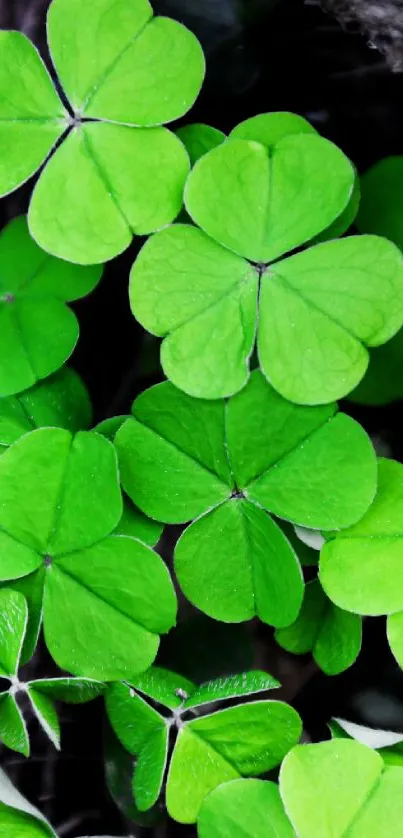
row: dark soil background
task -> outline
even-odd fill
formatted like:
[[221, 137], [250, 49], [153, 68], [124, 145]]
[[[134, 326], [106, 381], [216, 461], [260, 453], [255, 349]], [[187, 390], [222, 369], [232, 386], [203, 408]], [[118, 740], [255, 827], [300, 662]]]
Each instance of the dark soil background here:
[[[207, 56], [207, 79], [202, 93], [187, 121], [204, 121], [226, 131], [243, 119], [264, 111], [291, 110], [306, 116], [322, 134], [338, 143], [361, 171], [383, 156], [403, 152], [403, 0], [322, 0], [247, 0], [154, 0], [155, 11], [182, 20], [200, 37]], [[183, 603], [179, 627], [163, 642], [159, 661], [198, 681], [258, 665], [277, 675], [284, 685], [280, 694], [302, 713], [307, 736], [314, 740], [327, 736], [326, 723], [331, 715], [341, 715], [376, 726], [403, 730], [403, 676], [388, 650], [383, 619], [365, 621], [363, 650], [357, 662], [345, 675], [327, 679], [307, 657], [295, 659], [275, 647], [270, 628], [255, 624], [228, 627], [200, 616]], [[104, 724], [101, 700], [84, 707], [62, 707], [62, 753], [57, 755], [31, 720], [33, 755], [29, 761], [3, 748], [0, 762], [20, 788], [51, 820], [61, 838], [73, 838], [86, 834], [143, 835], [143, 830], [124, 815], [134, 816], [127, 792], [131, 766], [116, 750], [116, 743], [107, 735], [109, 780], [121, 809], [114, 804], [105, 784], [103, 749]], [[128, 272], [142, 241], [137, 239], [128, 252], [108, 265], [101, 283], [90, 297], [75, 304], [82, 335], [71, 362], [85, 380], [93, 400], [95, 422], [109, 415], [127, 412], [136, 393], [158, 380], [158, 348], [130, 315], [127, 296]], [[383, 408], [357, 408], [347, 403], [342, 407], [360, 420], [366, 429], [397, 459], [403, 460], [402, 403]], [[22, 29], [47, 55], [44, 37], [47, 0], [0, 0], [0, 27]], [[0, 203], [1, 224], [26, 209], [33, 181]], [[194, 831], [162, 820], [146, 834], [153, 838], [195, 835]], [[31, 674], [51, 674], [56, 670], [42, 644], [28, 667]], [[165, 532], [160, 547], [168, 562], [176, 532]]]

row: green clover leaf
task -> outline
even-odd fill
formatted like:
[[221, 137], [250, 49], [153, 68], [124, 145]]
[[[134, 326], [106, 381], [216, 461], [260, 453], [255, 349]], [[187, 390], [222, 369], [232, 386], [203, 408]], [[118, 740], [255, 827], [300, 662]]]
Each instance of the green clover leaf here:
[[62, 366], [72, 353], [79, 335], [79, 326], [75, 315], [66, 303], [80, 298], [90, 293], [99, 281], [102, 274], [102, 268], [98, 266], [83, 267], [58, 260], [41, 250], [29, 235], [26, 218], [22, 215], [11, 221], [0, 235], [0, 396], [6, 396], [27, 389]]
[[29, 210], [30, 231], [40, 246], [54, 255], [82, 264], [100, 263], [114, 257], [129, 245], [133, 234], [146, 234], [171, 222], [181, 210], [183, 189], [189, 167], [189, 161], [182, 143], [168, 130], [160, 126], [182, 116], [194, 103], [204, 76], [204, 59], [198, 40], [184, 26], [166, 17], [155, 17], [147, 0], [54, 0], [48, 10], [47, 33], [50, 54], [69, 107], [67, 113], [55, 91], [50, 77], [34, 46], [19, 32], [0, 32], [0, 150], [0, 193], [5, 194], [15, 189], [37, 171], [62, 137], [62, 142], [46, 164], [35, 187]]
[[222, 143], [226, 138], [225, 134], [221, 131], [209, 125], [201, 123], [194, 123], [185, 125], [177, 130], [177, 135], [183, 143], [188, 153], [191, 165], [192, 166], [205, 154]]
[[281, 647], [294, 654], [304, 654], [311, 652], [316, 663], [328, 675], [335, 675], [342, 672], [353, 664], [360, 652], [362, 636], [361, 620], [359, 616], [342, 610], [336, 606], [326, 597], [318, 580], [314, 580], [305, 585], [304, 600], [296, 621], [290, 626], [276, 630], [275, 637]]
[[0, 770], [0, 835], [5, 838], [57, 838], [56, 834], [41, 812], [22, 796], [18, 790], [13, 785], [4, 771]]
[[[207, 794], [222, 783], [246, 775], [259, 775], [278, 765], [282, 758], [299, 739], [301, 732], [301, 723], [298, 715], [290, 706], [278, 701], [260, 700], [201, 715], [197, 715], [205, 704], [271, 689], [280, 685], [271, 676], [261, 672], [254, 672], [210, 682], [200, 687], [189, 686], [190, 694], [183, 689], [181, 676], [154, 668], [144, 677], [152, 685], [149, 691], [143, 681], [141, 691], [153, 698], [157, 692], [156, 683], [160, 682], [164, 706], [174, 710], [169, 718], [164, 717], [138, 695], [136, 685], [114, 684], [109, 688], [106, 697], [107, 712], [113, 728], [125, 748], [137, 757], [133, 780], [133, 792], [136, 804], [141, 811], [151, 807], [159, 797], [166, 769], [168, 732], [174, 726], [178, 732], [167, 775], [166, 788], [167, 807], [170, 815], [181, 823], [195, 823], [203, 800]], [[172, 691], [181, 701], [180, 706], [172, 707]], [[166, 696], [165, 689], [168, 681], [171, 689]]]
[[228, 622], [241, 622], [257, 615], [264, 621], [277, 627], [285, 627], [296, 619], [303, 597], [303, 579], [297, 556], [283, 532], [268, 513], [304, 526], [319, 529], [338, 529], [360, 519], [373, 499], [376, 485], [376, 458], [370, 442], [362, 428], [350, 418], [337, 412], [336, 406], [303, 407], [288, 402], [275, 392], [259, 371], [254, 371], [245, 389], [227, 402], [195, 400], [167, 382], [153, 387], [138, 397], [133, 405], [133, 416], [122, 425], [115, 438], [123, 488], [144, 513], [166, 523], [183, 523], [196, 518], [179, 539], [175, 551], [175, 568], [180, 586], [189, 600], [210, 617]]
[[87, 389], [78, 374], [72, 369], [65, 367], [58, 372], [17, 395], [0, 398], [0, 452], [4, 450], [21, 436], [26, 433], [40, 427], [51, 426], [63, 427], [74, 432], [88, 428], [91, 423], [92, 409]]
[[13, 590], [3, 589], [0, 593], [0, 675], [10, 681], [9, 689], [0, 693], [0, 738], [5, 745], [28, 756], [30, 750], [29, 739], [25, 721], [16, 699], [17, 694], [24, 693], [28, 696], [32, 708], [42, 728], [58, 750], [60, 747], [60, 728], [57, 713], [52, 698], [73, 703], [81, 703], [89, 701], [103, 693], [106, 688], [104, 684], [94, 680], [78, 678], [35, 679], [26, 683], [20, 681], [18, 674], [28, 621], [28, 609], [26, 601], [22, 594]]
[[280, 792], [288, 816], [299, 838], [366, 838], [373, 835], [377, 838], [387, 838], [399, 834], [403, 813], [403, 769], [396, 767], [386, 766], [378, 753], [355, 741], [346, 739], [335, 739], [319, 744], [297, 746], [286, 757], [280, 770]]
[[198, 838], [264, 838], [294, 838], [295, 834], [287, 817], [281, 799], [278, 787], [274, 782], [250, 779], [238, 779], [223, 784], [214, 790], [205, 798], [198, 817]]
[[112, 534], [122, 515], [122, 503], [115, 452], [110, 442], [94, 432], [79, 432], [73, 437], [70, 432], [56, 428], [43, 428], [25, 435], [11, 446], [0, 459], [0, 578], [4, 580], [27, 578], [27, 584], [35, 589], [36, 613], [43, 611], [45, 639], [50, 652], [62, 669], [101, 680], [111, 680], [134, 675], [151, 664], [157, 652], [160, 633], [168, 631], [175, 622], [176, 600], [169, 574], [162, 560], [149, 548], [136, 539]]
[[281, 257], [313, 239], [341, 217], [353, 195], [356, 178], [354, 168], [339, 149], [314, 133], [288, 133], [269, 147], [253, 140], [231, 138], [206, 154], [195, 164], [185, 188], [185, 207], [197, 227], [177, 223], [149, 238], [133, 265], [130, 283], [130, 298], [133, 314], [150, 333], [162, 337], [161, 362], [165, 373], [177, 387], [196, 397], [214, 399], [229, 396], [244, 388], [249, 376], [249, 359], [256, 340], [261, 369], [272, 385], [287, 399], [304, 404], [328, 403], [349, 393], [363, 377], [368, 364], [367, 346], [377, 346], [389, 340], [403, 324], [403, 266], [400, 252], [392, 243], [375, 236], [355, 236], [336, 241], [326, 241], [287, 258]]

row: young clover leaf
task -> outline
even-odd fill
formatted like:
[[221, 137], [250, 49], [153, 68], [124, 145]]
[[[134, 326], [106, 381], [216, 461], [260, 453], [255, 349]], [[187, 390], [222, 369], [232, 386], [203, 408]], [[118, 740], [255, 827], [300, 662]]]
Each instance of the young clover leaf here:
[[[124, 494], [123, 499], [123, 512], [114, 534], [127, 535], [136, 538], [149, 546], [154, 547], [159, 540], [163, 529], [163, 524], [149, 518], [134, 505], [129, 497]], [[116, 416], [104, 420], [97, 425], [94, 430], [113, 441], [117, 431], [128, 416]]]
[[[170, 676], [156, 668], [144, 677], [151, 683], [150, 691], [143, 680], [140, 690], [154, 699], [157, 683], [162, 684], [159, 696], [164, 706], [172, 710], [172, 715], [166, 718], [149, 705], [138, 693], [136, 685], [112, 684], [106, 695], [107, 712], [115, 732], [126, 749], [137, 757], [133, 780], [133, 792], [136, 804], [141, 811], [150, 808], [158, 799], [164, 779], [168, 753], [168, 733], [171, 728], [177, 728], [178, 732], [170, 762], [166, 784], [167, 809], [172, 817], [182, 823], [195, 822], [204, 797], [221, 783], [249, 774], [256, 775], [264, 773], [277, 765], [301, 735], [301, 724], [298, 714], [290, 707], [282, 702], [261, 700], [198, 716], [196, 708], [219, 700], [266, 690], [279, 685], [271, 676], [261, 672], [252, 672], [196, 687], [188, 697], [182, 686], [173, 687], [184, 680], [170, 672]], [[173, 707], [172, 694], [181, 699], [181, 705]], [[173, 689], [162, 695], [168, 680]]]
[[363, 376], [368, 364], [367, 346], [376, 346], [389, 340], [403, 324], [403, 266], [400, 252], [392, 243], [375, 236], [354, 236], [338, 241], [327, 241], [284, 259], [280, 257], [319, 236], [346, 209], [354, 188], [355, 172], [349, 161], [333, 144], [313, 133], [288, 134], [271, 146], [245, 139], [231, 138], [199, 159], [188, 178], [185, 191], [185, 207], [197, 227], [177, 223], [149, 238], [140, 253], [131, 271], [130, 298], [133, 314], [151, 333], [163, 337], [161, 360], [165, 373], [177, 387], [196, 397], [213, 399], [231, 395], [243, 388], [249, 377], [249, 360], [256, 338], [260, 367], [271, 384], [286, 398], [304, 404], [327, 403], [350, 392]]
[[28, 756], [30, 751], [28, 734], [24, 719], [16, 699], [18, 694], [24, 693], [29, 697], [31, 706], [41, 726], [56, 747], [60, 748], [60, 728], [56, 710], [52, 698], [75, 703], [86, 702], [100, 695], [106, 689], [105, 685], [97, 681], [79, 678], [38, 679], [24, 683], [19, 680], [18, 672], [28, 619], [28, 608], [24, 597], [16, 591], [3, 589], [0, 594], [0, 677], [9, 681], [9, 687], [0, 693], [0, 738], [5, 745]]
[[68, 104], [66, 111], [34, 46], [19, 32], [0, 32], [0, 147], [2, 151], [0, 167], [0, 193], [5, 194], [15, 189], [35, 173], [62, 138], [41, 174], [33, 194], [29, 210], [30, 231], [40, 246], [57, 256], [82, 264], [98, 263], [112, 258], [127, 248], [134, 234], [145, 234], [171, 223], [181, 209], [183, 188], [189, 168], [189, 160], [183, 145], [174, 134], [160, 126], [183, 115], [193, 103], [200, 89], [204, 74], [204, 58], [199, 42], [184, 26], [166, 17], [155, 17], [147, 0], [54, 0], [48, 10], [47, 33], [50, 54]]
[[204, 154], [221, 144], [226, 138], [225, 134], [221, 131], [211, 126], [202, 123], [187, 124], [177, 130], [177, 135], [183, 143], [188, 153], [192, 167]]
[[139, 396], [133, 404], [133, 416], [122, 425], [115, 438], [124, 489], [145, 514], [167, 523], [183, 523], [198, 517], [180, 538], [175, 549], [175, 568], [182, 591], [197, 607], [213, 618], [230, 622], [246, 621], [257, 614], [262, 620], [278, 627], [287, 626], [296, 619], [303, 598], [303, 583], [300, 565], [288, 540], [268, 512], [304, 526], [325, 529], [344, 527], [362, 517], [374, 497], [376, 482], [376, 458], [367, 435], [357, 423], [338, 411], [335, 405], [312, 407], [297, 406], [283, 399], [268, 383], [260, 371], [254, 371], [246, 388], [227, 402], [195, 400], [167, 382], [151, 388]]
[[367, 838], [372, 835], [378, 838], [388, 838], [399, 835], [403, 814], [403, 772], [402, 768], [385, 766], [381, 757], [376, 752], [357, 742], [345, 739], [336, 739], [321, 744], [297, 746], [286, 757], [280, 770], [280, 790], [285, 809], [299, 838]]
[[223, 784], [211, 792], [205, 799], [201, 808], [197, 822], [199, 838], [266, 838], [294, 838], [295, 834], [285, 812], [277, 784], [272, 782], [252, 779], [238, 779]]
[[361, 615], [388, 615], [388, 638], [391, 649], [399, 663], [403, 665], [403, 579], [402, 572], [403, 550], [403, 465], [392, 460], [380, 459], [378, 489], [374, 502], [360, 521], [328, 540], [322, 548], [320, 563], [320, 577], [324, 590], [333, 602], [341, 608]]
[[57, 838], [56, 834], [42, 813], [25, 798], [20, 793], [13, 785], [4, 771], [0, 768], [0, 838]]
[[335, 675], [342, 672], [354, 663], [359, 653], [361, 647], [362, 633], [361, 618], [357, 615], [344, 611], [336, 606], [326, 597], [318, 580], [314, 580], [306, 584], [303, 603], [297, 618], [293, 624], [285, 628], [278, 629], [275, 634], [275, 638], [281, 647], [294, 654], [303, 654], [311, 652], [316, 663], [328, 675]]
[[0, 398], [0, 453], [24, 434], [36, 428], [47, 426], [59, 426], [75, 432], [89, 427], [91, 423], [91, 404], [87, 389], [78, 374], [72, 369], [66, 367], [50, 377], [17, 395]]
[[32, 576], [43, 591], [35, 597], [42, 600], [45, 639], [50, 652], [60, 667], [76, 674], [103, 680], [112, 680], [135, 675], [151, 664], [157, 652], [160, 633], [168, 631], [175, 622], [176, 600], [168, 570], [160, 558], [149, 548], [136, 539], [111, 534], [121, 518], [122, 506], [115, 451], [110, 441], [93, 432], [79, 432], [74, 436], [68, 431], [56, 428], [43, 428], [25, 435], [11, 446], [0, 459], [0, 579], [9, 580]]
[[91, 292], [100, 279], [103, 269], [99, 266], [83, 267], [58, 260], [41, 250], [29, 235], [25, 216], [19, 216], [10, 222], [0, 234], [0, 396], [6, 396], [26, 389], [57, 370], [71, 355], [79, 335], [79, 326], [75, 315], [66, 303], [80, 298]]

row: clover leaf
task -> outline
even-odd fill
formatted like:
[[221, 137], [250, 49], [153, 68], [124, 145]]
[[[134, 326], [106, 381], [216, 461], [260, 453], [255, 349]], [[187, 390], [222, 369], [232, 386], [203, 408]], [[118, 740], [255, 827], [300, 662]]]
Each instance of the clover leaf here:
[[383, 405], [403, 399], [403, 379], [401, 373], [403, 366], [403, 329], [400, 329], [394, 337], [384, 345], [370, 350], [370, 359], [368, 368], [363, 379], [353, 391], [348, 396], [349, 400], [359, 404], [368, 405]]
[[403, 249], [402, 219], [403, 157], [397, 155], [382, 159], [368, 169], [361, 177], [361, 200], [356, 222], [358, 229], [364, 233], [375, 233], [386, 237]]
[[204, 154], [221, 144], [226, 138], [225, 134], [221, 131], [211, 126], [202, 123], [186, 124], [177, 130], [177, 135], [183, 143], [188, 153], [192, 167]]
[[47, 426], [57, 426], [63, 427], [74, 432], [89, 427], [91, 423], [91, 404], [87, 389], [78, 374], [72, 369], [65, 367], [58, 372], [17, 395], [0, 398], [0, 451], [4, 450], [24, 434], [36, 428]]
[[78, 338], [79, 328], [75, 315], [66, 303], [84, 296], [92, 291], [101, 277], [102, 268], [97, 266], [83, 267], [58, 260], [41, 250], [29, 235], [26, 218], [20, 215], [9, 223], [0, 234], [0, 396], [5, 396], [25, 390], [61, 367], [71, 354]]
[[223, 784], [214, 790], [205, 798], [198, 817], [198, 838], [263, 838], [294, 838], [295, 834], [285, 812], [277, 784], [272, 782], [252, 779], [238, 779]]
[[28, 696], [32, 708], [41, 726], [58, 750], [60, 746], [60, 728], [57, 714], [52, 698], [73, 703], [81, 703], [86, 702], [100, 695], [106, 688], [104, 684], [94, 680], [79, 678], [36, 679], [25, 683], [20, 681], [18, 672], [28, 619], [28, 610], [26, 601], [22, 594], [12, 590], [2, 589], [0, 593], [0, 676], [9, 680], [9, 688], [0, 693], [0, 739], [10, 748], [29, 756], [29, 739], [25, 721], [16, 699], [17, 695], [24, 693]]
[[[298, 715], [289, 705], [276, 701], [261, 700], [212, 712], [202, 716], [197, 715], [207, 698], [209, 703], [258, 691], [264, 691], [280, 685], [271, 676], [261, 672], [252, 672], [196, 687], [189, 695], [180, 687], [176, 687], [176, 696], [182, 699], [181, 704], [173, 708], [170, 695], [166, 704], [173, 712], [169, 718], [164, 717], [138, 695], [136, 685], [112, 684], [106, 695], [107, 712], [115, 732], [126, 749], [137, 757], [133, 780], [133, 792], [136, 804], [141, 811], [150, 808], [158, 799], [163, 782], [168, 755], [168, 733], [171, 728], [177, 728], [178, 732], [167, 775], [166, 788], [167, 807], [170, 815], [181, 823], [193, 823], [196, 819], [203, 800], [208, 793], [222, 783], [246, 775], [259, 775], [276, 766], [301, 735], [301, 723]], [[169, 679], [172, 686], [183, 680], [172, 673], [170, 679], [156, 667], [146, 676], [152, 685], [152, 698], [156, 694], [155, 685], [159, 680], [163, 686]]]
[[0, 32], [0, 147], [2, 151], [0, 167], [0, 193], [5, 194], [16, 188], [35, 173], [52, 151], [58, 140], [62, 139], [41, 174], [34, 190], [29, 211], [29, 230], [40, 246], [57, 256], [82, 264], [103, 262], [114, 257], [129, 245], [133, 234], [149, 233], [170, 223], [181, 210], [183, 187], [190, 166], [183, 144], [171, 132], [160, 126], [183, 115], [193, 103], [199, 91], [204, 76], [204, 59], [198, 40], [184, 26], [166, 17], [155, 17], [147, 0], [54, 0], [48, 10], [47, 33], [50, 54], [68, 104], [66, 111], [34, 46], [19, 32]]
[[376, 752], [357, 742], [345, 739], [335, 739], [321, 744], [297, 746], [286, 757], [280, 770], [280, 790], [285, 809], [299, 838], [367, 838], [370, 834], [382, 838], [399, 834], [403, 813], [403, 769], [396, 767], [385, 766], [381, 757]]
[[245, 389], [227, 402], [194, 400], [167, 381], [141, 394], [133, 404], [133, 416], [122, 425], [115, 438], [123, 488], [144, 513], [166, 523], [183, 523], [196, 518], [179, 539], [175, 552], [175, 570], [183, 592], [201, 610], [213, 618], [230, 622], [248, 620], [256, 614], [264, 621], [277, 627], [287, 626], [296, 619], [303, 598], [303, 579], [298, 559], [286, 536], [267, 512], [301, 525], [322, 529], [345, 527], [361, 518], [374, 497], [376, 482], [376, 459], [370, 441], [361, 427], [350, 418], [337, 412], [336, 406], [303, 407], [289, 403], [275, 392], [259, 371], [254, 371]]
[[342, 610], [336, 606], [326, 597], [318, 580], [314, 580], [306, 584], [303, 603], [297, 618], [291, 626], [276, 630], [275, 637], [281, 647], [294, 654], [304, 654], [311, 652], [316, 663], [328, 675], [336, 675], [343, 671], [353, 664], [357, 657], [361, 648], [362, 632], [361, 620], [359, 616]]
[[175, 622], [176, 600], [169, 574], [162, 560], [150, 549], [136, 539], [112, 534], [121, 517], [122, 505], [115, 452], [110, 442], [94, 432], [79, 432], [74, 436], [68, 431], [56, 428], [43, 428], [27, 434], [11, 446], [0, 459], [0, 578], [4, 580], [27, 578], [36, 589], [35, 601], [42, 602], [45, 638], [49, 651], [62, 669], [101, 680], [110, 680], [134, 675], [151, 664], [158, 649], [159, 633], [168, 631]]
[[231, 138], [199, 159], [188, 178], [185, 191], [185, 207], [197, 227], [177, 223], [149, 238], [133, 265], [130, 283], [130, 298], [133, 314], [148, 331], [163, 338], [160, 358], [165, 373], [177, 387], [196, 397], [214, 399], [232, 395], [244, 387], [249, 377], [249, 360], [256, 338], [260, 367], [274, 388], [289, 400], [306, 404], [327, 403], [350, 392], [362, 378], [368, 365], [368, 346], [377, 346], [389, 340], [403, 324], [403, 266], [400, 252], [392, 243], [375, 236], [355, 236], [337, 241], [327, 241], [284, 259], [280, 258], [316, 237], [344, 212], [354, 191], [355, 171], [343, 153], [330, 142], [313, 133], [288, 134], [271, 146], [245, 139]]
[[6, 838], [42, 838], [57, 838], [56, 834], [41, 812], [35, 807], [25, 798], [20, 793], [13, 785], [4, 771], [0, 768], [0, 834]]

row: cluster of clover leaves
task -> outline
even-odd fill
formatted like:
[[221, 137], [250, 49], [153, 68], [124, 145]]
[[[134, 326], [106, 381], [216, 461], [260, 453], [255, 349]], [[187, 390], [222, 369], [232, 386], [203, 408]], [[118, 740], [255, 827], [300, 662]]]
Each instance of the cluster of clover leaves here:
[[[169, 568], [155, 550], [165, 524], [186, 525], [174, 549], [173, 571], [184, 596], [200, 611], [217, 621], [235, 624], [256, 618], [273, 627], [278, 644], [296, 654], [311, 652], [322, 671], [333, 676], [353, 664], [360, 650], [362, 616], [386, 615], [390, 648], [403, 667], [403, 465], [378, 458], [364, 429], [334, 403], [343, 397], [378, 403], [400, 395], [385, 388], [383, 366], [403, 324], [403, 261], [384, 198], [378, 225], [371, 196], [384, 175], [390, 191], [397, 165], [366, 175], [357, 223], [363, 235], [347, 235], [360, 205], [360, 180], [349, 159], [300, 116], [287, 113], [262, 114], [238, 125], [228, 137], [208, 125], [185, 125], [173, 132], [162, 126], [186, 114], [198, 95], [204, 76], [204, 56], [195, 36], [175, 20], [154, 16], [148, 0], [52, 0], [46, 22], [52, 77], [31, 42], [18, 32], [0, 31], [0, 195], [11, 193], [39, 170], [27, 216], [13, 219], [0, 234], [0, 741], [28, 756], [29, 738], [19, 699], [24, 696], [51, 741], [59, 748], [60, 733], [55, 701], [82, 702], [104, 694], [111, 727], [134, 767], [132, 789], [139, 813], [153, 808], [164, 790], [168, 814], [181, 823], [198, 823], [199, 838], [362, 838], [398, 835], [402, 816], [403, 759], [401, 750], [376, 753], [333, 725], [331, 742], [299, 746], [303, 724], [293, 707], [269, 697], [247, 699], [281, 686], [268, 672], [251, 671], [198, 685], [154, 664], [161, 636], [176, 626], [177, 596]], [[67, 303], [89, 294], [101, 279], [102, 263], [123, 252], [136, 234], [151, 234], [133, 264], [129, 292], [132, 313], [151, 334], [161, 338], [161, 364], [167, 380], [141, 393], [128, 416], [108, 418], [94, 428], [88, 391], [76, 372], [64, 366], [80, 335], [77, 320]], [[55, 836], [52, 827], [0, 776], [0, 828], [9, 838]], [[23, 681], [23, 666], [32, 658], [42, 626], [48, 651], [62, 672], [61, 677]], [[252, 779], [281, 765], [278, 781]], [[311, 564], [310, 581], [305, 584], [303, 566]]]

